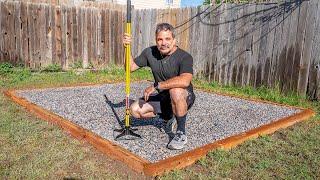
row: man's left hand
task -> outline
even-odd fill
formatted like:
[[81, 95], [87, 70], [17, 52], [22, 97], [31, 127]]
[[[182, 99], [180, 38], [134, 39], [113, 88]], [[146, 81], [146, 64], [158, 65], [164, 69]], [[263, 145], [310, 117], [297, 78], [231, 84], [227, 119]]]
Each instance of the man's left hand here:
[[153, 85], [148, 87], [147, 87], [144, 92], [144, 98], [146, 102], [148, 100], [150, 95], [154, 92], [156, 91], [156, 90]]

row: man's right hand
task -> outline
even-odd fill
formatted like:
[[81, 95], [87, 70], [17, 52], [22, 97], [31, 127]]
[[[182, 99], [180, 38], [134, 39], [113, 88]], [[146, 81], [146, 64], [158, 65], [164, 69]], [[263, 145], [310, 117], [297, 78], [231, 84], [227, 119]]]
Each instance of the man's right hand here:
[[125, 46], [131, 44], [132, 40], [131, 35], [130, 35], [127, 33], [126, 32], [123, 36], [123, 45]]

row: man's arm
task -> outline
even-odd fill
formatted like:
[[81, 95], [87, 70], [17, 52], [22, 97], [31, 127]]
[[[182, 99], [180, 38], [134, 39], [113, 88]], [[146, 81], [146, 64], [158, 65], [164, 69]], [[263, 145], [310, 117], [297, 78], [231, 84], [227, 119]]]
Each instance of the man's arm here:
[[187, 88], [190, 84], [192, 80], [193, 75], [190, 73], [182, 73], [180, 75], [158, 83], [158, 89], [163, 90], [165, 90], [175, 88]]
[[[134, 61], [134, 59], [130, 53], [130, 71], [132, 72], [138, 69], [139, 67]], [[130, 35], [126, 33], [125, 33], [123, 37], [123, 45], [125, 46], [131, 44], [132, 39]], [[126, 62], [124, 57], [124, 62], [125, 60], [124, 64], [125, 66], [123, 67], [126, 67]]]
[[[130, 72], [132, 72], [140, 68], [134, 61], [133, 57], [134, 56], [130, 55]], [[124, 57], [124, 59], [125, 63], [124, 61], [125, 66], [123, 67], [126, 67], [126, 62]]]
[[191, 55], [187, 54], [183, 57], [183, 59], [179, 65], [179, 76], [174, 77], [162, 82], [158, 83], [158, 89], [163, 90], [165, 90], [173, 88], [187, 88], [190, 84], [192, 80], [193, 74], [193, 59]]
[[[158, 88], [159, 90], [163, 90], [175, 88], [186, 88], [190, 85], [192, 78], [193, 75], [190, 73], [182, 73], [180, 75], [158, 83]], [[145, 89], [144, 94], [145, 101], [147, 101], [152, 93], [156, 91], [155, 87], [153, 86], [149, 86], [149, 87]]]

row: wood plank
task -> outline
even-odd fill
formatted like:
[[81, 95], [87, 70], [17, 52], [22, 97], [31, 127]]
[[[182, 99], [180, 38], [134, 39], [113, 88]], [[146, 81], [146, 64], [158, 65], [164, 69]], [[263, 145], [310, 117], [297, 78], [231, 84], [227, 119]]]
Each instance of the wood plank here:
[[[304, 42], [306, 28], [307, 28], [306, 24], [307, 12], [309, 8], [309, 3], [305, 3], [304, 1], [299, 8], [299, 23], [297, 27], [296, 43], [297, 41], [296, 48], [295, 56], [294, 60], [296, 65], [293, 70], [296, 78], [295, 81], [298, 81], [299, 71], [300, 67], [300, 63], [302, 56], [304, 46], [303, 42]], [[298, 87], [296, 83], [295, 87], [298, 92]]]
[[222, 10], [221, 7], [217, 7], [217, 5], [213, 5], [215, 6], [211, 7], [215, 9], [213, 14], [212, 21], [213, 32], [212, 47], [212, 52], [211, 77], [211, 81], [214, 82], [219, 82], [219, 66], [220, 60], [218, 56], [218, 49], [221, 44], [220, 42], [220, 38], [221, 34], [219, 26], [221, 17], [220, 18], [221, 10]]
[[15, 2], [14, 7], [14, 15], [15, 23], [14, 27], [15, 33], [15, 52], [16, 64], [21, 65], [23, 65], [24, 64], [22, 59], [21, 42], [21, 33], [22, 35], [21, 28], [21, 3], [19, 2]]
[[263, 11], [260, 21], [261, 26], [260, 24], [261, 31], [260, 29], [259, 45], [258, 62], [257, 64], [258, 68], [257, 73], [256, 86], [259, 87], [263, 85], [266, 85], [265, 80], [264, 80], [266, 72], [265, 71], [267, 55], [267, 45], [268, 41], [267, 37], [269, 26], [269, 24], [270, 20], [268, 19], [269, 13], [267, 10], [268, 8], [269, 7], [264, 4], [261, 4], [261, 8]]
[[[119, 12], [121, 16], [120, 21], [122, 23], [118, 24], [120, 25], [120, 30], [118, 42], [118, 46], [120, 50], [119, 57], [118, 55], [119, 60], [119, 64], [125, 64], [123, 63], [124, 61], [124, 57], [125, 51], [124, 47], [122, 43], [123, 35], [125, 32], [126, 18], [126, 14], [124, 12], [120, 11]], [[132, 32], [132, 22], [131, 24], [131, 34]]]
[[290, 86], [291, 82], [290, 81], [292, 73], [293, 63], [294, 48], [291, 43], [295, 40], [292, 39], [296, 37], [295, 36], [294, 32], [296, 32], [297, 26], [296, 26], [294, 18], [298, 18], [296, 17], [294, 17], [293, 14], [294, 13], [293, 8], [294, 7], [291, 3], [291, 6], [288, 6], [288, 13], [285, 14], [286, 17], [287, 15], [287, 19], [284, 21], [288, 21], [289, 27], [289, 28], [287, 32], [288, 34], [286, 40], [285, 38], [286, 44], [286, 56], [283, 58], [285, 58], [284, 63], [283, 79], [282, 80], [283, 84], [282, 89], [284, 92], [290, 92]]
[[[201, 46], [198, 45], [201, 43], [201, 39], [200, 35], [199, 35], [202, 30], [202, 27], [200, 23], [200, 17], [196, 17], [195, 19], [194, 17], [194, 22], [191, 31], [193, 35], [192, 39], [191, 41], [193, 45], [190, 45], [194, 47], [198, 47], [200, 48], [195, 48], [192, 53], [193, 55], [194, 60], [193, 61], [194, 74], [197, 76], [198, 76], [201, 63], [201, 55], [202, 51]], [[196, 14], [201, 11], [200, 7], [196, 8], [194, 8], [194, 14]]]
[[254, 28], [253, 23], [253, 22], [255, 15], [254, 16], [255, 8], [255, 4], [248, 4], [247, 9], [247, 13], [245, 18], [246, 26], [244, 37], [244, 44], [246, 51], [244, 55], [247, 63], [246, 64], [243, 68], [243, 85], [249, 85], [250, 83], [250, 74], [252, 61], [252, 53], [253, 49], [252, 48], [253, 38], [253, 34], [252, 32]]
[[34, 54], [36, 69], [40, 69], [41, 67], [41, 43], [40, 45], [41, 37], [41, 29], [39, 28], [41, 24], [41, 5], [39, 4], [35, 4], [35, 20], [34, 18], [35, 22], [34, 23], [35, 27], [34, 28], [35, 32], [34, 36], [35, 34], [34, 45], [35, 43]]
[[[288, 40], [289, 42], [288, 44], [289, 48], [287, 56], [287, 60], [289, 68], [288, 75], [288, 82], [289, 82], [288, 86], [288, 90], [294, 93], [297, 89], [298, 74], [299, 64], [300, 52], [298, 48], [299, 45], [296, 45], [301, 42], [297, 42], [297, 38], [299, 19], [300, 14], [299, 11], [299, 2], [294, 3], [295, 7], [295, 8], [290, 16], [292, 16], [291, 21], [290, 36]], [[299, 58], [294, 57], [297, 55]]]
[[125, 22], [124, 24], [123, 13], [120, 11], [118, 11], [118, 23], [119, 21], [118, 26], [117, 36], [116, 47], [118, 48], [117, 61], [119, 65], [123, 64], [123, 59], [122, 59], [124, 55], [124, 48], [122, 44], [122, 35], [124, 34]]
[[86, 9], [87, 13], [87, 27], [86, 25], [87, 31], [86, 29], [87, 37], [87, 46], [88, 62], [90, 64], [92, 64], [92, 10], [91, 8], [89, 9], [90, 8]]
[[113, 34], [114, 35], [113, 40], [114, 53], [113, 56], [114, 57], [113, 60], [115, 64], [116, 64], [120, 63], [118, 62], [118, 58], [119, 48], [117, 46], [118, 40], [117, 42], [118, 37], [119, 25], [119, 19], [118, 15], [119, 17], [118, 11], [114, 11], [114, 16], [115, 14], [113, 21], [114, 19], [113, 25], [114, 29], [112, 30], [114, 31]]
[[279, 85], [279, 58], [281, 50], [280, 48], [282, 36], [283, 26], [283, 19], [281, 15], [282, 11], [279, 7], [275, 10], [274, 17], [276, 19], [275, 32], [274, 42], [278, 42], [276, 43], [274, 43], [273, 52], [272, 51], [272, 56], [271, 73], [270, 71], [271, 76], [270, 77], [271, 87], [280, 88], [278, 87]]
[[110, 36], [110, 59], [111, 64], [115, 64], [115, 57], [116, 59], [115, 54], [115, 25], [116, 27], [115, 21], [116, 17], [116, 13], [113, 9], [111, 12], [110, 10], [110, 16], [111, 14], [110, 21], [110, 33], [111, 31]]
[[[274, 60], [273, 57], [274, 47], [277, 42], [275, 39], [277, 31], [276, 32], [277, 22], [277, 18], [275, 14], [276, 14], [277, 10], [276, 11], [277, 8], [270, 10], [268, 15], [269, 21], [269, 25], [267, 39], [268, 40], [266, 50], [267, 50], [266, 55], [266, 61], [264, 71], [264, 82], [263, 84], [271, 88], [272, 86], [271, 84], [272, 78], [274, 75], [272, 71], [274, 63], [273, 60]], [[268, 7], [266, 8], [274, 8], [275, 5], [271, 4], [266, 6]]]
[[71, 29], [72, 29], [71, 33], [72, 37], [72, 41], [71, 44], [72, 44], [71, 48], [72, 56], [71, 54], [74, 63], [80, 63], [81, 61], [79, 59], [78, 52], [79, 54], [78, 47], [78, 29], [77, 27], [79, 26], [78, 22], [78, 18], [79, 14], [77, 10], [77, 7], [73, 7], [71, 8], [72, 14], [72, 24]]
[[[132, 9], [132, 35], [133, 41], [131, 45], [131, 52], [133, 57], [136, 57], [137, 55], [137, 47], [138, 49], [136, 39], [137, 28], [139, 24], [137, 22], [137, 11], [136, 9]], [[156, 19], [153, 20], [156, 21]]]
[[262, 5], [260, 4], [256, 4], [256, 8], [255, 10], [256, 14], [254, 20], [253, 38], [252, 61], [250, 73], [250, 85], [254, 87], [256, 87], [260, 85], [261, 77], [260, 79], [261, 73], [261, 69], [259, 57], [260, 45], [260, 40], [262, 28], [262, 19], [263, 15], [261, 11], [262, 9]]
[[150, 9], [146, 9], [144, 12], [144, 14], [145, 20], [143, 21], [147, 22], [147, 23], [144, 29], [145, 35], [144, 37], [145, 41], [144, 48], [146, 48], [150, 46], [151, 44], [152, 39], [154, 39], [152, 35], [150, 34], [153, 32], [152, 21], [153, 21], [152, 18], [152, 14]]
[[232, 21], [229, 24], [229, 37], [230, 35], [229, 42], [228, 54], [227, 71], [227, 83], [228, 85], [232, 85], [235, 81], [236, 76], [235, 75], [237, 67], [235, 65], [235, 52], [236, 34], [236, 25], [235, 20], [237, 15], [237, 11], [238, 11], [236, 7], [238, 5], [234, 4], [230, 4], [230, 12], [229, 16], [230, 15], [228, 19]]
[[83, 68], [86, 68], [83, 61], [83, 35], [84, 37], [83, 28], [83, 23], [84, 19], [83, 14], [83, 9], [80, 7], [76, 7], [76, 19], [77, 23], [76, 27], [77, 37], [76, 44], [77, 44], [75, 48], [77, 52], [76, 52], [75, 56], [76, 56], [78, 61], [82, 63]]
[[29, 47], [29, 66], [31, 69], [35, 69], [34, 58], [34, 36], [35, 38], [34, 31], [34, 26], [35, 28], [34, 19], [34, 7], [31, 3], [28, 7], [28, 37], [29, 43], [28, 41]]
[[137, 16], [138, 20], [137, 22], [138, 26], [137, 27], [137, 32], [136, 30], [137, 34], [134, 36], [136, 37], [135, 40], [137, 43], [137, 55], [141, 53], [143, 48], [142, 39], [142, 34], [141, 32], [145, 22], [142, 21], [142, 11], [137, 11]]
[[11, 62], [14, 64], [16, 64], [15, 53], [16, 55], [15, 48], [15, 40], [14, 27], [15, 23], [14, 16], [14, 4], [9, 2], [8, 4], [7, 2], [7, 8], [8, 12], [7, 17], [7, 40], [9, 41], [5, 41], [6, 45], [8, 46], [7, 48], [8, 58], [9, 62]]
[[123, 57], [124, 53], [123, 49], [124, 49], [121, 42], [122, 42], [122, 36], [124, 33], [123, 28], [124, 30], [123, 13], [121, 11], [117, 11], [118, 16], [117, 31], [116, 35], [117, 35], [115, 44], [118, 51], [117, 50], [117, 55], [116, 60], [118, 65], [123, 64]]
[[101, 56], [101, 13], [100, 15], [101, 10], [99, 8], [98, 11], [97, 9], [95, 13], [96, 25], [96, 62], [99, 69], [103, 68], [102, 67]]
[[97, 59], [99, 67], [99, 69], [103, 68], [104, 67], [103, 56], [104, 52], [103, 54], [103, 42], [102, 33], [100, 32], [104, 32], [102, 30], [102, 9], [99, 9], [99, 11], [97, 11]]
[[68, 7], [66, 7], [66, 11], [65, 15], [66, 19], [66, 36], [65, 34], [66, 40], [66, 50], [65, 48], [66, 53], [66, 57], [68, 64], [67, 68], [68, 67], [69, 68], [73, 67], [75, 63], [73, 58], [72, 45], [73, 40], [72, 29], [72, 9]]
[[157, 23], [156, 21], [157, 15], [157, 11], [154, 9], [152, 9], [150, 13], [151, 13], [150, 17], [151, 15], [150, 30], [150, 37], [149, 46], [154, 45], [156, 44], [155, 39], [155, 31]]
[[142, 27], [144, 28], [140, 28], [140, 34], [139, 38], [141, 39], [141, 50], [140, 52], [144, 51], [142, 50], [147, 47], [148, 40], [145, 38], [148, 38], [144, 35], [146, 34], [145, 27], [150, 26], [149, 24], [150, 23], [146, 21], [147, 16], [146, 13], [147, 10], [146, 9], [142, 9], [141, 12], [140, 17], [141, 15], [141, 23], [142, 21], [144, 25]]
[[51, 21], [50, 19], [51, 24], [50, 22], [51, 30], [50, 28], [51, 32], [51, 45], [52, 51], [51, 49], [52, 64], [60, 64], [56, 62], [57, 57], [56, 56], [56, 18], [55, 20], [56, 16], [56, 7], [54, 5], [50, 5], [50, 11], [49, 9], [50, 15], [50, 17]]
[[110, 63], [110, 55], [111, 57], [110, 52], [111, 52], [110, 41], [111, 38], [110, 37], [111, 34], [110, 29], [111, 25], [110, 24], [110, 17], [111, 19], [110, 11], [107, 9], [105, 12], [105, 14], [106, 18], [104, 23], [105, 29], [104, 33], [105, 35], [104, 45], [105, 47], [105, 59], [106, 57], [105, 61], [108, 66]]
[[106, 21], [106, 10], [102, 9], [100, 13], [101, 13], [101, 18], [100, 25], [101, 31], [98, 33], [100, 33], [100, 37], [101, 39], [100, 44], [101, 62], [104, 66], [108, 65], [106, 63], [106, 46], [105, 48], [106, 43], [105, 42], [106, 38], [104, 38], [108, 35], [105, 34], [107, 26]]
[[223, 38], [225, 32], [223, 26], [224, 28], [224, 23], [223, 25], [224, 19], [224, 5], [222, 5], [217, 12], [219, 15], [219, 16], [217, 20], [219, 26], [217, 26], [219, 34], [217, 41], [217, 48], [216, 46], [217, 52], [217, 57], [215, 81], [221, 84], [221, 75], [222, 73], [221, 68], [223, 60], [222, 58], [223, 44], [222, 38]]
[[299, 95], [305, 95], [307, 91], [308, 79], [309, 75], [309, 71], [311, 63], [311, 53], [313, 42], [313, 35], [315, 31], [316, 24], [316, 18], [315, 14], [318, 10], [318, 5], [317, 7], [316, 1], [308, 1], [309, 5], [307, 14], [306, 25], [307, 25], [305, 33], [304, 44], [304, 50], [303, 48], [300, 64], [298, 84], [298, 91]]
[[222, 48], [221, 71], [221, 78], [220, 80], [223, 85], [227, 85], [228, 83], [228, 59], [229, 61], [228, 56], [230, 45], [230, 23], [228, 23], [229, 19], [231, 16], [231, 12], [226, 9], [228, 9], [230, 8], [230, 4], [225, 4], [224, 9], [223, 17], [223, 21], [221, 22], [225, 23], [222, 28], [222, 30], [224, 33], [222, 35]]
[[308, 89], [307, 94], [310, 99], [315, 100], [319, 100], [320, 98], [320, 3], [318, 2], [317, 4], [318, 10], [317, 10], [315, 15], [316, 19], [316, 26], [314, 35], [313, 39], [312, 52], [311, 57], [312, 57], [309, 70], [308, 87]]
[[83, 47], [82, 51], [83, 55], [83, 67], [85, 68], [89, 67], [88, 50], [88, 19], [88, 9], [86, 8], [82, 8], [81, 16], [83, 20], [82, 23], [81, 28], [82, 26], [81, 31], [83, 35], [83, 39], [82, 43]]
[[238, 26], [237, 31], [237, 36], [236, 38], [238, 42], [237, 45], [238, 50], [236, 54], [236, 56], [239, 58], [235, 61], [238, 61], [238, 67], [236, 81], [236, 85], [240, 86], [244, 86], [245, 84], [245, 77], [246, 71], [245, 73], [245, 68], [247, 64], [247, 61], [245, 57], [246, 51], [247, 53], [246, 46], [246, 33], [248, 30], [248, 25], [246, 25], [248, 20], [246, 14], [247, 16], [248, 10], [248, 4], [243, 4], [239, 7], [240, 9], [238, 19], [239, 17], [239, 19], [237, 23]]
[[44, 54], [43, 58], [46, 60], [47, 64], [53, 64], [53, 59], [52, 54], [53, 49], [52, 48], [52, 33], [53, 25], [52, 27], [53, 17], [52, 10], [51, 6], [45, 6], [45, 15], [46, 19], [45, 26], [45, 39], [44, 50]]
[[258, 35], [257, 31], [256, 19], [260, 18], [259, 17], [259, 14], [257, 14], [258, 8], [259, 8], [257, 4], [252, 4], [251, 8], [250, 6], [251, 13], [252, 11], [252, 16], [250, 20], [251, 24], [250, 25], [250, 32], [249, 30], [250, 35], [249, 44], [250, 50], [249, 57], [248, 57], [250, 60], [248, 66], [248, 85], [250, 85], [253, 87], [255, 87], [256, 74], [256, 64], [257, 60], [256, 56], [257, 52], [257, 47], [256, 43]]
[[[212, 80], [212, 76], [211, 78], [214, 58], [213, 57], [214, 55], [213, 50], [214, 52], [214, 47], [213, 40], [215, 35], [214, 32], [214, 27], [213, 22], [214, 24], [215, 11], [211, 11], [213, 10], [214, 7], [211, 7], [211, 8], [207, 10], [210, 11], [205, 16], [207, 15], [208, 16], [204, 18], [207, 20], [204, 20], [206, 24], [206, 30], [205, 30], [208, 35], [206, 39], [207, 46], [206, 49], [206, 60], [207, 62], [205, 66], [205, 75], [206, 77], [209, 81], [210, 83]], [[212, 10], [211, 9], [212, 8]]]
[[0, 62], [4, 62], [5, 58], [4, 57], [5, 52], [4, 47], [4, 29], [5, 25], [4, 27], [5, 22], [4, 15], [4, 2], [0, 1]]
[[280, 43], [281, 43], [280, 48], [279, 60], [278, 61], [279, 63], [277, 69], [278, 67], [279, 82], [282, 93], [283, 92], [287, 82], [286, 81], [287, 66], [287, 61], [286, 57], [287, 51], [287, 41], [289, 37], [290, 21], [290, 17], [288, 14], [291, 12], [286, 12], [286, 9], [283, 9], [282, 13], [283, 17], [283, 28], [282, 35]]
[[241, 85], [244, 86], [245, 86], [249, 85], [250, 75], [250, 64], [252, 60], [252, 56], [251, 58], [252, 52], [252, 36], [251, 29], [253, 28], [252, 21], [252, 16], [254, 17], [253, 13], [256, 7], [251, 4], [247, 4], [244, 8], [245, 15], [244, 16], [244, 23], [242, 26], [244, 27], [243, 32], [243, 41], [244, 51], [243, 56], [244, 62], [242, 66], [242, 81]]
[[48, 6], [44, 4], [40, 4], [38, 7], [39, 15], [39, 52], [40, 50], [39, 55], [40, 64], [39, 69], [43, 68], [41, 67], [45, 67], [50, 64], [51, 64], [51, 60], [46, 58], [46, 51], [48, 50], [47, 43], [47, 28], [48, 30], [47, 21], [49, 20], [48, 13], [46, 13], [46, 7], [48, 7]]
[[67, 69], [69, 68], [69, 62], [67, 58], [68, 57], [67, 50], [67, 7], [64, 5], [62, 5], [61, 8], [61, 60], [62, 68], [66, 70]]
[[98, 11], [94, 8], [90, 8], [92, 9], [91, 14], [92, 12], [91, 19], [91, 50], [92, 54], [91, 61], [90, 61], [93, 65], [94, 67], [98, 67], [97, 58], [97, 22], [96, 11]]
[[[190, 25], [191, 25], [191, 21], [189, 21], [189, 22], [185, 24], [185, 25], [181, 27], [182, 32], [183, 31], [180, 36], [184, 38], [180, 38], [183, 40], [180, 40], [182, 45], [182, 48], [186, 50], [188, 52], [190, 52], [190, 44], [189, 42], [190, 36], [189, 32], [191, 32], [187, 30]], [[187, 18], [187, 19], [191, 17], [191, 8], [184, 8], [184, 12], [182, 16], [183, 19]], [[184, 21], [181, 21], [181, 23], [184, 23]]]
[[220, 21], [221, 7], [217, 7], [217, 5], [214, 5], [213, 7], [215, 10], [212, 19], [213, 34], [212, 45], [212, 60], [211, 69], [211, 73], [210, 77], [212, 81], [217, 82], [219, 82], [219, 63], [218, 54], [219, 40], [220, 34], [219, 27]]
[[[197, 42], [196, 47], [199, 47], [198, 52], [198, 53], [196, 56], [196, 68], [195, 66], [196, 72], [196, 77], [204, 77], [204, 68], [206, 64], [206, 58], [205, 60], [206, 52], [206, 47], [200, 45], [205, 43], [205, 39], [203, 35], [204, 33], [205, 35], [205, 26], [202, 22], [203, 17], [200, 16], [196, 18], [198, 19], [197, 23], [198, 27], [198, 31], [196, 34], [196, 39], [199, 39], [195, 42]], [[206, 8], [202, 6], [203, 7], [198, 8], [198, 12], [201, 12]]]
[[62, 24], [61, 26], [62, 20], [62, 11], [61, 7], [56, 6], [55, 13], [55, 37], [54, 41], [55, 47], [55, 56], [54, 54], [55, 60], [55, 64], [57, 64], [61, 65], [62, 68], [64, 64], [62, 60], [63, 60], [62, 53]]
[[26, 67], [28, 67], [28, 60], [29, 62], [28, 55], [29, 57], [28, 50], [28, 31], [27, 24], [28, 26], [27, 17], [27, 7], [26, 3], [21, 3], [21, 10], [20, 8], [21, 14], [20, 12], [21, 18], [20, 16], [21, 22], [21, 31], [20, 29], [21, 35], [21, 43], [20, 41], [21, 47], [21, 57], [20, 57], [23, 62], [21, 63]]

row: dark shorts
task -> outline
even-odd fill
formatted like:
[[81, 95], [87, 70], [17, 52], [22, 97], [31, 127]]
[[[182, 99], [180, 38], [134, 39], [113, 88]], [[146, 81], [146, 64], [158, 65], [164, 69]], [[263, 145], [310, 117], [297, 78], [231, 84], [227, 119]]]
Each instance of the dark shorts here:
[[[147, 102], [153, 107], [154, 111], [155, 114], [159, 114], [160, 116], [160, 118], [167, 120], [172, 118], [173, 117], [173, 113], [172, 108], [170, 94], [168, 90], [155, 94], [150, 96]], [[188, 91], [187, 102], [188, 110], [191, 108], [194, 103], [195, 99], [195, 95], [194, 93], [187, 90]], [[144, 97], [143, 97], [139, 99], [139, 106], [142, 107], [142, 105], [146, 103], [146, 102], [144, 99]]]

